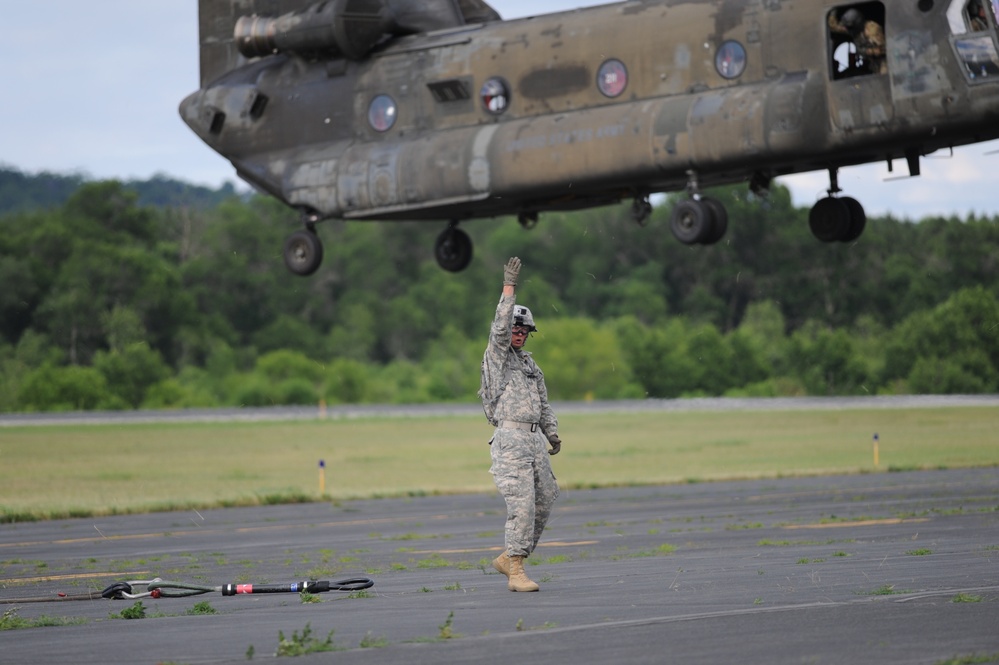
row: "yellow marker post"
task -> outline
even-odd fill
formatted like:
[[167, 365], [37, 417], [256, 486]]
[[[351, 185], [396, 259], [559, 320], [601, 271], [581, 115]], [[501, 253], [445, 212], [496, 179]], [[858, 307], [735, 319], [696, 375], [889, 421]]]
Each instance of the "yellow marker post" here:
[[325, 463], [323, 459], [319, 459], [319, 493], [320, 497], [324, 496], [325, 492]]
[[878, 467], [879, 463], [879, 437], [877, 433], [874, 433], [873, 438], [873, 459], [874, 467]]

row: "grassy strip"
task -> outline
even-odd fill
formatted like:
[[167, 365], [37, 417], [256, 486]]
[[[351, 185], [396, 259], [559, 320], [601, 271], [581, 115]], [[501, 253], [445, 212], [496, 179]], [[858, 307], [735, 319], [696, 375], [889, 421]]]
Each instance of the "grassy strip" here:
[[[250, 423], [197, 423], [5, 428], [0, 434], [0, 517], [2, 521], [311, 500], [320, 498], [318, 460], [325, 460], [325, 496], [333, 499], [493, 491], [486, 443], [492, 430], [478, 417]], [[999, 410], [985, 407], [882, 410], [575, 414], [563, 418], [560, 431], [565, 446], [552, 463], [563, 487], [569, 488], [706, 481], [724, 479], [998, 465], [999, 449], [994, 443], [999, 423]], [[879, 434], [879, 467], [873, 466], [873, 434]]]

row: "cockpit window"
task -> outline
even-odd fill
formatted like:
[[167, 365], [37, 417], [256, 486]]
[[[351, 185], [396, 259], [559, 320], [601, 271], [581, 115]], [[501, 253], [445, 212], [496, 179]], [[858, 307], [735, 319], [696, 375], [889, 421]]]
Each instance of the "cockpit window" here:
[[964, 35], [970, 33], [989, 31], [996, 23], [995, 19], [999, 13], [999, 0], [950, 0], [946, 12], [947, 19], [952, 33], [957, 36]]
[[965, 7], [964, 14], [967, 25], [970, 32], [980, 32], [988, 30], [988, 22], [986, 16], [986, 12], [985, 5], [982, 0], [969, 0]]
[[946, 11], [950, 26], [955, 35], [954, 44], [958, 57], [963, 64], [970, 82], [999, 81], [999, 61], [993, 28], [996, 24], [996, 13], [999, 8], [999, 0], [953, 0]]
[[827, 16], [827, 22], [833, 79], [841, 79], [864, 75], [887, 74], [885, 30], [885, 8], [882, 2], [863, 2], [854, 4], [842, 5], [831, 10]]
[[999, 81], [999, 55], [996, 51], [995, 45], [990, 34], [980, 35], [973, 35], [955, 40], [955, 44], [959, 57], [964, 64], [969, 77], [972, 81], [991, 79]]

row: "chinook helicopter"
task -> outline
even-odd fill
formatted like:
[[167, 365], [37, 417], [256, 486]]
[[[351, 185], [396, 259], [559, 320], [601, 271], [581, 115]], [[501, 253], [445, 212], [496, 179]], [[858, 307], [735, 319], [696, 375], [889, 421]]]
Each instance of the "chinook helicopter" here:
[[999, 0], [907, 0], [844, 2], [825, 0], [635, 0], [507, 21], [483, 0], [199, 0], [201, 87], [179, 105], [184, 122], [213, 149], [231, 161], [241, 179], [299, 211], [304, 228], [292, 233], [282, 249], [287, 267], [298, 275], [311, 275], [322, 262], [322, 245], [314, 229], [321, 220], [436, 220], [447, 224], [435, 242], [435, 257], [444, 270], [459, 271], [468, 266], [474, 248], [460, 221], [514, 214], [525, 228], [537, 224], [539, 214], [632, 201], [633, 219], [642, 224], [651, 212], [650, 194], [685, 190], [670, 214], [669, 227], [683, 244], [712, 244], [724, 237], [728, 217], [722, 202], [700, 193], [702, 187], [741, 182], [762, 195], [775, 177], [807, 171], [828, 170], [829, 190], [809, 211], [810, 231], [824, 242], [853, 242], [867, 221], [862, 205], [839, 190], [838, 169], [868, 162], [904, 160], [910, 176], [920, 175], [920, 157], [939, 150], [999, 138], [999, 58], [995, 23]]

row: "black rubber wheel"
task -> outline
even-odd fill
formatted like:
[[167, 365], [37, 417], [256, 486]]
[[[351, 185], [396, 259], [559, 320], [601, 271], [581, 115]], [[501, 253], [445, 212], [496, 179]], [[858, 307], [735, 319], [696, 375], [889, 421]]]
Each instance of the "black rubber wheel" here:
[[285, 241], [283, 249], [283, 256], [286, 267], [293, 273], [300, 276], [309, 276], [317, 270], [323, 260], [323, 246], [317, 235], [309, 230], [300, 230], [291, 234]]
[[862, 205], [856, 199], [849, 197], [841, 197], [840, 199], [848, 208], [850, 222], [849, 227], [845, 235], [840, 238], [840, 241], [845, 243], [852, 242], [858, 239], [863, 232], [866, 225], [866, 214]]
[[850, 212], [846, 203], [839, 198], [827, 197], [816, 202], [809, 212], [809, 224], [811, 231], [816, 238], [824, 242], [835, 242], [846, 236], [850, 229]]
[[670, 227], [673, 234], [682, 243], [690, 245], [701, 243], [712, 234], [712, 217], [710, 209], [699, 201], [691, 199], [685, 199], [677, 202], [672, 211], [670, 219]]
[[707, 208], [710, 213], [711, 219], [711, 232], [701, 243], [708, 245], [717, 243], [725, 234], [727, 230], [728, 217], [726, 208], [721, 202], [716, 199], [709, 197], [701, 197], [701, 204]]
[[438, 237], [435, 244], [435, 258], [442, 269], [452, 272], [459, 272], [465, 269], [471, 262], [473, 251], [472, 241], [465, 231], [454, 228], [449, 228], [442, 232]]

